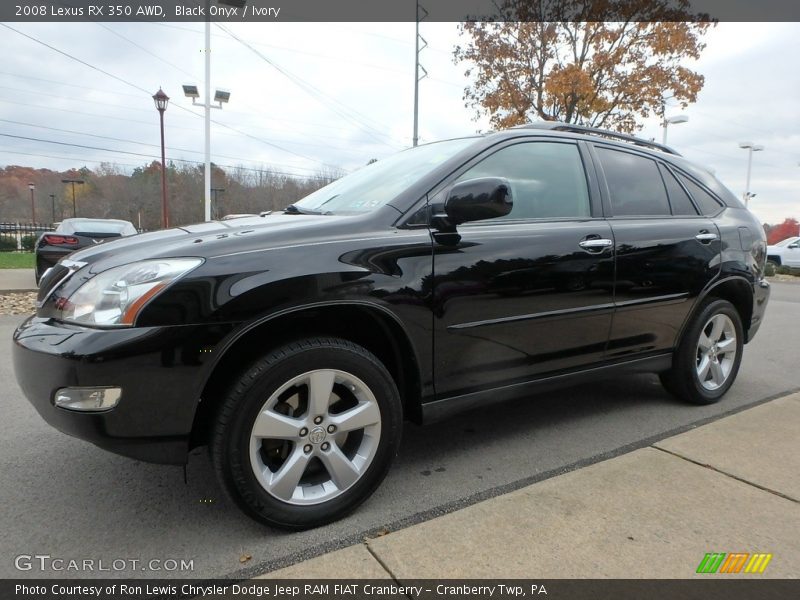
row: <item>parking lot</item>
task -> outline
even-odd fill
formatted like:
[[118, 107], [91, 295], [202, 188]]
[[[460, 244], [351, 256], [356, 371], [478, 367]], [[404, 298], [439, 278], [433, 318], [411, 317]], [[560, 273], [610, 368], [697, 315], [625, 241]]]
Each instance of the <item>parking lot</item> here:
[[351, 517], [326, 527], [302, 533], [277, 532], [250, 521], [222, 497], [204, 452], [198, 450], [189, 461], [186, 484], [179, 468], [141, 463], [112, 455], [53, 430], [42, 421], [17, 388], [8, 355], [11, 333], [22, 317], [0, 317], [0, 333], [6, 341], [0, 354], [0, 376], [5, 383], [0, 429], [2, 526], [0, 577], [58, 577], [60, 571], [16, 570], [14, 556], [44, 554], [69, 560], [102, 559], [108, 564], [115, 559], [194, 561], [192, 573], [174, 571], [146, 572], [129, 567], [115, 572], [70, 572], [69, 576], [172, 576], [211, 577], [254, 574], [350, 544], [388, 529], [392, 531], [541, 479], [652, 443], [655, 439], [800, 387], [800, 372], [797, 368], [797, 341], [800, 337], [800, 284], [775, 283], [766, 320], [754, 342], [746, 347], [740, 378], [720, 404], [704, 407], [685, 406], [665, 394], [654, 376], [627, 377], [530, 397], [529, 401], [497, 405], [428, 427], [406, 426], [401, 452], [391, 473], [378, 492]]

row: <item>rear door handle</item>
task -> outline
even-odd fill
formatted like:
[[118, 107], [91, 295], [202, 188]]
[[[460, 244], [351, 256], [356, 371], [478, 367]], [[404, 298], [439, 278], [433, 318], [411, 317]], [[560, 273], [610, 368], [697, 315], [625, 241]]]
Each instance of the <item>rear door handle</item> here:
[[600, 252], [607, 248], [613, 246], [613, 241], [609, 239], [601, 238], [595, 238], [593, 239], [587, 239], [578, 243], [580, 247], [588, 252]]
[[717, 234], [708, 232], [701, 232], [694, 237], [702, 243], [709, 243], [719, 239]]

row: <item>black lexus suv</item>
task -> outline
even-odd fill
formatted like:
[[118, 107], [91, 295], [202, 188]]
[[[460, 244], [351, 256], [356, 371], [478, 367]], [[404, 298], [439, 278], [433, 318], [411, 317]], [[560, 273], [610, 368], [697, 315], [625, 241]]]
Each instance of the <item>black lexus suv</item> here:
[[14, 333], [14, 365], [21, 388], [44, 419], [58, 429], [117, 453], [145, 461], [184, 464], [191, 448], [207, 444], [222, 487], [250, 517], [289, 529], [312, 527], [340, 518], [365, 500], [382, 481], [398, 449], [403, 419], [424, 422], [512, 397], [524, 397], [543, 386], [628, 372], [657, 372], [667, 391], [692, 404], [717, 402], [735, 381], [744, 349], [762, 322], [770, 291], [764, 275], [766, 240], [757, 219], [709, 172], [690, 163], [669, 148], [621, 134], [557, 123], [547, 123], [420, 146], [367, 166], [315, 192], [277, 214], [205, 223], [138, 235], [77, 251], [42, 276], [36, 313]]

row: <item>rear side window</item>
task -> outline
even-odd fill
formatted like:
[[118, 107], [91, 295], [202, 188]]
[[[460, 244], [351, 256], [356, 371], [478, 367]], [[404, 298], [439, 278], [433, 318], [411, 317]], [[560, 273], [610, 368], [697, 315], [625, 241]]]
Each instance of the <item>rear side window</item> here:
[[721, 204], [710, 194], [697, 184], [683, 175], [679, 175], [681, 181], [691, 194], [703, 215], [715, 215], [721, 208]]
[[629, 153], [598, 147], [597, 152], [608, 185], [611, 203], [614, 216], [669, 216], [671, 212], [665, 187], [660, 175], [657, 163], [653, 160]]
[[661, 171], [668, 194], [672, 210], [672, 215], [684, 215], [697, 216], [698, 213], [689, 196], [670, 170], [662, 165]]
[[585, 218], [590, 216], [589, 194], [581, 156], [575, 144], [536, 141], [519, 143], [501, 149], [486, 158], [461, 175], [458, 181], [490, 176], [507, 178], [512, 188], [513, 206], [511, 213], [502, 219], [532, 219]]

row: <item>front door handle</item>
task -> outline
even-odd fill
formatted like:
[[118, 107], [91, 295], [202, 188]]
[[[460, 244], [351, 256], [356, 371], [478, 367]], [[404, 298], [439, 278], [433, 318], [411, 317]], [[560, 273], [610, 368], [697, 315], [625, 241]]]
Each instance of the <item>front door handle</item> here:
[[613, 242], [611, 239], [599, 238], [595, 238], [591, 239], [586, 239], [580, 242], [579, 241], [579, 246], [587, 252], [601, 252], [606, 249], [613, 246]]
[[717, 234], [704, 231], [695, 236], [695, 238], [702, 243], [709, 243], [718, 240], [719, 238]]

